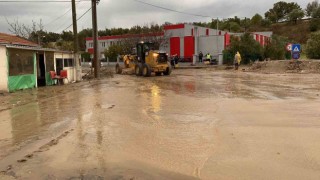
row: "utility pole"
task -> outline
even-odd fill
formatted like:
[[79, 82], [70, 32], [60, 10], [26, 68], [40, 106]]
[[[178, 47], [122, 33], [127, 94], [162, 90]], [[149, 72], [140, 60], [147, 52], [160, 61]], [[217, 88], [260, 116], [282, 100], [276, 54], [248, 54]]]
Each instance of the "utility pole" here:
[[99, 0], [92, 0], [92, 17], [93, 33], [94, 57], [93, 61], [94, 67], [94, 77], [96, 78], [100, 78], [100, 61], [98, 55], [98, 38], [97, 21], [97, 2], [99, 2]]
[[217, 36], [219, 33], [218, 34], [219, 29], [219, 20], [217, 16]]
[[76, 5], [75, 0], [72, 0], [72, 13], [73, 25], [74, 41], [74, 59], [76, 66], [76, 81], [81, 81], [81, 69], [79, 60], [79, 56], [78, 52], [79, 48], [79, 44], [77, 28], [77, 20], [76, 9]]

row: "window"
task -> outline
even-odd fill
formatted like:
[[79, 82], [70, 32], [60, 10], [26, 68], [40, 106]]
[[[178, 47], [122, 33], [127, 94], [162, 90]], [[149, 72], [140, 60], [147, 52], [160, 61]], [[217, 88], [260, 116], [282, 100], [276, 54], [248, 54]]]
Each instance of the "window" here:
[[34, 52], [32, 51], [16, 49], [9, 49], [9, 76], [14, 76], [30, 74], [34, 74]]
[[111, 47], [114, 43], [113, 41], [110, 41], [110, 42]]
[[73, 67], [74, 66], [74, 62], [73, 59], [64, 59], [64, 67]]
[[105, 47], [106, 45], [105, 41], [104, 43], [103, 41], [101, 44], [102, 47]]
[[89, 43], [89, 48], [93, 48], [93, 43]]

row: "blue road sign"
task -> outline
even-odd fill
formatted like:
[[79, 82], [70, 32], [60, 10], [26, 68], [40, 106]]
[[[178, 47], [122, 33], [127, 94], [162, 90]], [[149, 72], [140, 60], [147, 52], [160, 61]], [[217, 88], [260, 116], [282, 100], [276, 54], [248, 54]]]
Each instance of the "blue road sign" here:
[[293, 44], [292, 47], [292, 52], [301, 52], [301, 45], [299, 44]]
[[300, 59], [300, 52], [293, 52], [292, 54], [292, 58], [298, 60], [296, 59]]

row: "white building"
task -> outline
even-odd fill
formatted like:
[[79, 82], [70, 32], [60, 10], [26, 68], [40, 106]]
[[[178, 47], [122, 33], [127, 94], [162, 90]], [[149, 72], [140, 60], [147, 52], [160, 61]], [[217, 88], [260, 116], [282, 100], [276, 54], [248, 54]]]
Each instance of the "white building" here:
[[[209, 53], [214, 56], [218, 56], [226, 47], [230, 45], [230, 37], [233, 35], [238, 36], [243, 34], [241, 33], [232, 33], [204, 27], [197, 26], [190, 24], [178, 24], [174, 25], [168, 25], [164, 26], [164, 33], [159, 33], [158, 35], [168, 39], [168, 43], [162, 46], [168, 53], [171, 57], [176, 54], [187, 61], [192, 61], [193, 55], [198, 54], [201, 50], [204, 55], [205, 54]], [[99, 43], [99, 47], [98, 51], [101, 59], [104, 51], [106, 49], [111, 45], [116, 43], [120, 43], [119, 41], [124, 38], [137, 37], [143, 38], [146, 34], [142, 35], [134, 35], [112, 36], [104, 36], [98, 38]], [[255, 39], [263, 46], [271, 36], [273, 32], [254, 32], [251, 36]], [[86, 51], [92, 54], [93, 52], [93, 42], [92, 38], [86, 38]]]
[[51, 85], [55, 82], [51, 79], [50, 71], [55, 71], [58, 75], [60, 72], [60, 70], [67, 70], [67, 74], [68, 80], [65, 81], [65, 83], [71, 82], [76, 80], [76, 69], [75, 65], [74, 56], [72, 52], [62, 51], [51, 49], [42, 48], [36, 44], [32, 42], [25, 40], [14, 35], [0, 33], [0, 91], [11, 92], [18, 90], [30, 88], [35, 88], [41, 86]]

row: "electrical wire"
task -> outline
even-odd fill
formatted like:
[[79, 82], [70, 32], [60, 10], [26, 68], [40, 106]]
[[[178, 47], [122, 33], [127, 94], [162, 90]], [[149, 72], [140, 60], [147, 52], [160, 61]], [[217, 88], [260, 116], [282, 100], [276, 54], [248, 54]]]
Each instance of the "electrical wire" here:
[[[20, 2], [24, 3], [22, 2], [31, 3], [71, 3], [71, 0], [38, 0], [40, 1], [34, 0], [9, 0], [11, 1], [7, 0], [0, 0], [0, 3], [19, 3], [17, 2], [22, 3]], [[90, 0], [78, 0], [75, 2], [88, 1], [92, 1]]]
[[[62, 15], [58, 17], [46, 24], [43, 26], [47, 26], [52, 23], [60, 19], [66, 15], [67, 13], [68, 15], [68, 11], [69, 12], [73, 9], [71, 8], [68, 10]], [[80, 1], [76, 4], [78, 5], [81, 1]]]
[[[76, 21], [78, 21], [89, 12], [92, 8], [91, 6], [87, 11], [82, 14]], [[70, 25], [66, 28], [62, 31], [64, 31], [71, 27], [73, 24]]]
[[171, 9], [164, 7], [148, 3], [138, 0], [133, 0], [133, 1], [147, 5], [161, 9], [174, 12], [187, 15], [195, 16], [199, 17], [212, 18], [209, 16], [201, 15], [197, 14], [187, 13], [188, 12], [179, 11], [172, 9]]

